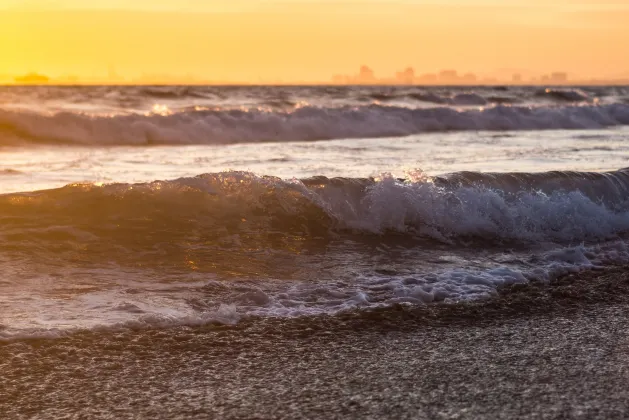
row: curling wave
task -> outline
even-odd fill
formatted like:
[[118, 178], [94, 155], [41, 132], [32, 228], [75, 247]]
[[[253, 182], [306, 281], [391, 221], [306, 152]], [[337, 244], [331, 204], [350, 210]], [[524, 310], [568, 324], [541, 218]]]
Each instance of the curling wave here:
[[78, 242], [88, 250], [152, 249], [161, 244], [170, 247], [179, 245], [258, 248], [263, 247], [287, 247], [296, 242], [334, 237], [340, 234], [382, 235], [392, 233], [435, 239], [447, 243], [464, 238], [475, 238], [485, 241], [512, 241], [524, 243], [546, 241], [565, 243], [602, 240], [616, 237], [629, 230], [629, 169], [606, 173], [554, 172], [535, 174], [488, 174], [464, 172], [429, 178], [417, 175], [412, 179], [398, 179], [386, 176], [380, 179], [356, 179], [316, 177], [300, 180], [284, 180], [272, 177], [261, 177], [245, 172], [229, 172], [201, 175], [196, 177], [140, 184], [115, 184], [100, 186], [85, 184], [70, 185], [60, 189], [0, 196], [0, 207], [2, 248], [24, 247], [35, 250], [61, 248], [66, 244], [74, 251]]

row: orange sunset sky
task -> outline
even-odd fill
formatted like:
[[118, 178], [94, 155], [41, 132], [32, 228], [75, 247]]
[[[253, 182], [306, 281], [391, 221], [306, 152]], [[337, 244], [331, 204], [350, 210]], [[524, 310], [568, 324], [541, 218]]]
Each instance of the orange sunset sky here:
[[352, 74], [362, 63], [371, 66], [378, 76], [386, 76], [412, 65], [419, 74], [450, 68], [485, 76], [501, 76], [511, 72], [534, 74], [553, 71], [565, 71], [575, 78], [612, 78], [629, 77], [629, 0], [604, 1], [584, 0], [543, 1], [539, 0], [282, 0], [0, 0], [0, 75], [8, 76], [38, 71], [51, 76], [76, 75], [82, 80], [107, 77], [108, 68], [125, 77], [151, 77], [157, 82], [166, 76], [184, 78], [188, 75], [221, 82], [296, 81], [328, 81], [334, 73]]

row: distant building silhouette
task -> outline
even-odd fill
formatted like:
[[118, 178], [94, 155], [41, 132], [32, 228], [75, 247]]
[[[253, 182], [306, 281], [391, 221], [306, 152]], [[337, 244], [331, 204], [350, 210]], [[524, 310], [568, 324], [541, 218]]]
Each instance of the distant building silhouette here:
[[367, 84], [374, 83], [376, 80], [375, 75], [373, 71], [369, 66], [363, 65], [360, 69], [359, 76], [358, 74], [357, 82], [363, 84]]
[[15, 83], [22, 84], [47, 84], [51, 79], [47, 76], [35, 73], [29, 73], [29, 74], [22, 76], [14, 78]]
[[540, 82], [543, 84], [564, 84], [568, 82], [568, 77], [567, 73], [563, 72], [554, 72], [549, 75], [544, 75], [540, 78]]
[[54, 80], [57, 82], [64, 84], [77, 84], [80, 82], [80, 78], [78, 76], [74, 75], [64, 75]]
[[567, 73], [563, 72], [553, 72], [550, 77], [550, 79], [551, 83], [562, 84], [562, 83], [566, 83], [568, 81], [568, 77]]
[[358, 74], [353, 76], [343, 75], [334, 75], [332, 78], [332, 83], [337, 84], [374, 84], [380, 82], [375, 76], [374, 72], [369, 66], [364, 65], [360, 67]]
[[415, 70], [411, 67], [407, 67], [406, 69], [400, 72], [397, 72], [396, 75], [395, 82], [401, 84], [410, 85], [414, 84], [415, 78]]
[[444, 70], [439, 73], [438, 79], [440, 83], [451, 84], [455, 84], [458, 80], [458, 74], [456, 70]]
[[[520, 71], [515, 69], [505, 73], [503, 78], [489, 77], [480, 77], [471, 72], [460, 74], [455, 69], [448, 69], [435, 73], [417, 75], [414, 68], [410, 66], [397, 72], [391, 77], [377, 78], [372, 68], [363, 64], [356, 75], [334, 75], [331, 80], [333, 84], [341, 84], [346, 85], [357, 84], [368, 85], [372, 84], [389, 85], [412, 85], [416, 84], [423, 85], [501, 85], [508, 84], [521, 85], [526, 83], [541, 84], [539, 85], [549, 84], [564, 85], [572, 82], [567, 73], [558, 71], [543, 75], [537, 78], [528, 76], [524, 77]], [[592, 82], [601, 83], [605, 81], [594, 81]]]
[[466, 74], [462, 76], [461, 81], [462, 83], [467, 84], [473, 84], [477, 82], [477, 78], [475, 74], [471, 73], [466, 73]]
[[417, 82], [420, 84], [433, 84], [437, 83], [438, 79], [437, 75], [433, 73], [429, 73], [431, 74], [423, 74], [418, 77]]
[[332, 78], [333, 85], [334, 84], [348, 84], [350, 83], [350, 79], [348, 76], [344, 75], [334, 75]]

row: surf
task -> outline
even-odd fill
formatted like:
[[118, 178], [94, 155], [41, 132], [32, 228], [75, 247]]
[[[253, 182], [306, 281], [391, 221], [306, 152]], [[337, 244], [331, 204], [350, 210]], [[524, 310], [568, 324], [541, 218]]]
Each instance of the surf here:
[[74, 145], [99, 147], [121, 145], [136, 146], [196, 144], [201, 145], [216, 145], [265, 142], [291, 142], [339, 139], [397, 137], [426, 133], [461, 131], [574, 130], [584, 130], [629, 125], [629, 104], [614, 103], [603, 105], [549, 106], [536, 107], [499, 105], [486, 107], [462, 108], [451, 107], [417, 108], [373, 104], [369, 105], [332, 107], [302, 106], [289, 110], [256, 107], [247, 109], [231, 109], [196, 107], [179, 110], [159, 107], [156, 112], [105, 115], [66, 111], [49, 113], [0, 109], [0, 146], [59, 145]]

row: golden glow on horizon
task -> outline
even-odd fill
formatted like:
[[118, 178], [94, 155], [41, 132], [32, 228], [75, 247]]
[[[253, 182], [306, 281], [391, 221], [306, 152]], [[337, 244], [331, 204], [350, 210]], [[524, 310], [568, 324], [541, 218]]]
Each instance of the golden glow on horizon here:
[[514, 0], [508, 3], [488, 0], [434, 0], [362, 1], [298, 0], [278, 2], [258, 0], [240, 0], [235, 6], [219, 0], [136, 0], [131, 7], [128, 1], [112, 0], [5, 0], [0, 8], [0, 79], [35, 71], [57, 77], [74, 75], [81, 81], [120, 81], [118, 74], [128, 79], [143, 76], [146, 82], [182, 82], [202, 79], [217, 82], [327, 82], [334, 73], [353, 74], [361, 63], [371, 66], [380, 78], [391, 75], [407, 66], [413, 66], [418, 74], [450, 68], [481, 75], [508, 77], [512, 71], [531, 74], [565, 71], [576, 77], [629, 77], [629, 0], [606, 2], [568, 0], [552, 5], [540, 0]]

